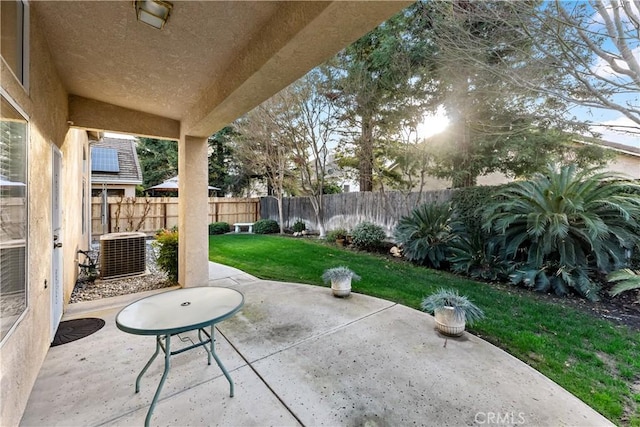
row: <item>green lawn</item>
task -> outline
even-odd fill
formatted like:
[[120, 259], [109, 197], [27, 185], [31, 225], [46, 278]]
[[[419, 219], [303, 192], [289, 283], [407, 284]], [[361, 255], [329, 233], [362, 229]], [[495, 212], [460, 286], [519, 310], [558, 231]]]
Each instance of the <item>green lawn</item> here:
[[640, 426], [640, 333], [591, 316], [573, 308], [539, 298], [537, 294], [506, 290], [442, 272], [419, 267], [373, 255], [338, 248], [316, 241], [273, 236], [227, 234], [210, 238], [210, 260], [238, 268], [259, 278], [322, 285], [321, 275], [326, 268], [345, 264], [362, 277], [362, 281], [353, 283], [353, 291], [391, 300], [418, 309], [423, 297], [440, 287], [453, 287], [466, 295], [485, 311], [486, 318], [470, 328], [471, 332], [500, 347], [549, 377], [615, 423], [621, 425]]

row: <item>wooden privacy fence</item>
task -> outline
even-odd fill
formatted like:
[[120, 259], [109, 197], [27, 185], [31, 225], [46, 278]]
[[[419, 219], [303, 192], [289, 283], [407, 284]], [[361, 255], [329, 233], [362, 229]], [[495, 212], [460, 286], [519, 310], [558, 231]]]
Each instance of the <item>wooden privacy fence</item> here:
[[[339, 228], [351, 229], [361, 222], [368, 221], [385, 227], [387, 234], [391, 235], [399, 219], [408, 214], [419, 205], [432, 202], [445, 202], [450, 200], [454, 190], [438, 190], [419, 193], [403, 193], [398, 191], [376, 192], [355, 192], [327, 195], [323, 196], [324, 210], [324, 224], [327, 231]], [[295, 197], [283, 199], [283, 210], [285, 227], [292, 227], [297, 220], [301, 220], [305, 222], [307, 229], [314, 230], [318, 228], [313, 208], [308, 197]], [[262, 218], [267, 218], [279, 221], [277, 205], [277, 200], [272, 197], [261, 198], [260, 210]]]
[[[138, 231], [151, 234], [162, 228], [171, 228], [178, 225], [178, 197], [147, 198], [143, 197], [131, 198], [110, 197], [105, 201], [100, 197], [93, 197], [91, 201], [92, 235], [96, 236], [113, 232]], [[258, 198], [232, 198], [210, 197], [209, 202], [209, 215], [208, 222], [226, 222], [230, 224], [237, 222], [255, 222], [260, 216], [260, 203]]]

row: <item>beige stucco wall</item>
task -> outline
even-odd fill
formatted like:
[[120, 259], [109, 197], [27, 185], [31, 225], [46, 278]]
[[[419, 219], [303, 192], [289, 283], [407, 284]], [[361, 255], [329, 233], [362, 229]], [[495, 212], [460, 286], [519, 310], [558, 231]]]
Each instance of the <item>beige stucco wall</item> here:
[[607, 169], [612, 172], [621, 173], [630, 177], [634, 179], [640, 179], [640, 155], [636, 155], [620, 153], [608, 164]]
[[78, 233], [78, 225], [64, 220], [64, 218], [81, 218], [81, 202], [77, 200], [82, 181], [78, 174], [78, 154], [82, 160], [78, 145], [86, 142], [86, 133], [81, 131], [68, 132], [67, 115], [67, 94], [61, 84], [51, 60], [44, 35], [38, 30], [37, 17], [32, 11], [30, 30], [30, 56], [29, 79], [31, 83], [28, 90], [21, 86], [5, 63], [1, 63], [0, 77], [2, 87], [12, 100], [16, 102], [29, 118], [28, 168], [29, 214], [27, 263], [28, 267], [28, 307], [24, 315], [12, 332], [6, 336], [0, 347], [0, 419], [3, 426], [18, 425], [33, 385], [50, 345], [51, 315], [51, 262], [52, 250], [51, 205], [52, 145], [58, 146], [63, 154], [62, 188], [63, 198], [64, 279], [65, 295], [70, 294], [73, 284], [74, 249], [83, 239]]
[[[602, 169], [609, 172], [621, 173], [634, 179], [640, 179], [640, 155], [636, 155], [616, 152], [616, 156]], [[495, 186], [514, 181], [515, 180], [499, 172], [495, 172], [477, 178], [477, 185], [482, 186]], [[441, 179], [429, 176], [426, 176], [424, 184], [424, 191], [447, 189], [452, 187], [451, 180]], [[415, 186], [414, 191], [419, 190]]]
[[[63, 266], [64, 301], [69, 301], [77, 276], [77, 249], [87, 249], [89, 243], [90, 221], [89, 205], [90, 201], [90, 173], [88, 169], [89, 162], [87, 160], [85, 172], [83, 169], [83, 149], [89, 154], [89, 145], [86, 131], [75, 129], [70, 129], [61, 148], [63, 159], [61, 204], [62, 208], [63, 248]], [[82, 201], [83, 183], [86, 198], [84, 207]], [[82, 228], [82, 219], [83, 209], [85, 214], [85, 229]]]

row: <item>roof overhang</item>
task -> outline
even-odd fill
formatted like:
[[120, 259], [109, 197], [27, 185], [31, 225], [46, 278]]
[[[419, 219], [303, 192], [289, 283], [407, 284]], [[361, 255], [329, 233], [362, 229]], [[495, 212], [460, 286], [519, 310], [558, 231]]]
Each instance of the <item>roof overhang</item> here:
[[172, 139], [185, 135], [206, 137], [261, 103], [412, 2], [405, 1], [293, 1], [289, 2], [255, 1], [175, 1], [168, 24], [161, 31], [138, 22], [131, 1], [37, 1], [31, 3], [34, 20], [43, 28], [52, 58], [63, 84], [70, 96], [70, 125], [97, 131], [105, 130]]

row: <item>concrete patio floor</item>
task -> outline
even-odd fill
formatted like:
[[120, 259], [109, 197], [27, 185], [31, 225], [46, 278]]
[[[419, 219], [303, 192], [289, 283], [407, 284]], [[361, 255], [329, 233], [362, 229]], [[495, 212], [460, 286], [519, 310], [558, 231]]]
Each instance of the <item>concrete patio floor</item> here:
[[[299, 425], [361, 426], [452, 425], [610, 426], [610, 422], [565, 390], [524, 363], [467, 332], [462, 338], [446, 340], [435, 331], [432, 316], [388, 301], [357, 294], [345, 299], [334, 298], [327, 288], [259, 280], [241, 271], [210, 263], [210, 285], [230, 287], [245, 293], [244, 310], [217, 326], [217, 351], [235, 381], [235, 397], [229, 397], [229, 385], [215, 363], [208, 367], [202, 348], [171, 357], [172, 366], [150, 425], [173, 426], [288, 426]], [[154, 351], [154, 338], [131, 335], [116, 329], [114, 318], [120, 309], [130, 302], [157, 291], [69, 305], [63, 320], [96, 316], [106, 321], [105, 327], [86, 338], [49, 349], [21, 422], [25, 426], [123, 426], [142, 425], [163, 369], [162, 357], [158, 357], [142, 379], [140, 393], [134, 394], [135, 377]], [[179, 334], [185, 342], [191, 335]]]

